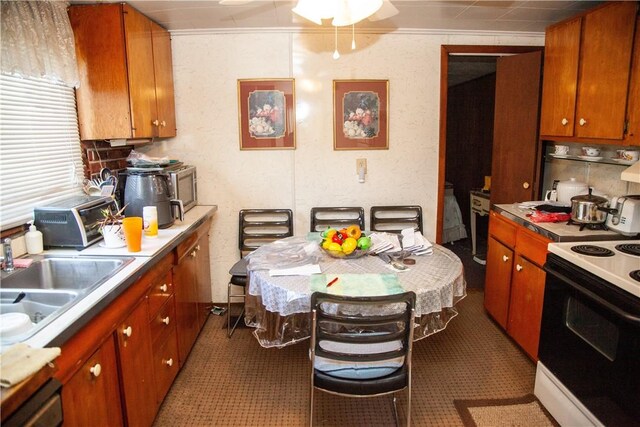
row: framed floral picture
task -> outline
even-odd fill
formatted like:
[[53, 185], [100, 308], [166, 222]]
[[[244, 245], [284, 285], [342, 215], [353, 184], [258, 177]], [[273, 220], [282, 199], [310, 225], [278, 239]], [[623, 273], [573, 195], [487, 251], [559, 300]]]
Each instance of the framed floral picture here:
[[388, 80], [333, 80], [334, 121], [334, 150], [388, 149]]
[[295, 135], [295, 88], [294, 79], [238, 79], [238, 92], [240, 143], [240, 150], [269, 149], [295, 149], [296, 144]]

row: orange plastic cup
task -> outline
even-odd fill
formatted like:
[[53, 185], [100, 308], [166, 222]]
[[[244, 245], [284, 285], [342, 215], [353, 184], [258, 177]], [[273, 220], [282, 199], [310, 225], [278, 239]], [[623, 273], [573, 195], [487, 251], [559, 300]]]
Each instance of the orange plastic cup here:
[[143, 221], [142, 217], [127, 217], [122, 220], [122, 224], [128, 251], [131, 252], [137, 252], [141, 251], [141, 246], [143, 225]]

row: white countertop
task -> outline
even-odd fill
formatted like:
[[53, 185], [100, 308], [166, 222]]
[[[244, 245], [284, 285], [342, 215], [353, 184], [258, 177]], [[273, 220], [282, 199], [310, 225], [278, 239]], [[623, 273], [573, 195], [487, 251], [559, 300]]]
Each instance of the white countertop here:
[[[521, 203], [503, 204], [493, 205], [493, 209], [500, 214], [519, 223], [528, 228], [555, 241], [587, 241], [610, 240], [621, 240], [626, 238], [620, 234], [612, 231], [598, 230], [592, 230], [585, 228], [581, 231], [579, 225], [567, 225], [566, 221], [556, 223], [546, 222], [534, 222], [530, 220], [529, 216], [534, 210], [519, 207]], [[547, 202], [540, 201], [539, 204], [543, 204]]]
[[183, 221], [177, 221], [171, 228], [159, 230], [158, 238], [152, 239], [143, 238], [142, 251], [135, 253], [128, 252], [126, 247], [116, 249], [104, 248], [97, 243], [83, 250], [79, 251], [72, 249], [58, 249], [45, 251], [45, 255], [75, 256], [129, 256], [134, 257], [134, 261], [127, 265], [113, 277], [88, 294], [47, 326], [24, 342], [35, 348], [45, 347], [72, 325], [85, 315], [123, 282], [138, 272], [147, 264], [152, 262], [152, 257], [165, 248], [169, 246], [201, 219], [217, 210], [217, 206], [196, 206], [186, 213]]

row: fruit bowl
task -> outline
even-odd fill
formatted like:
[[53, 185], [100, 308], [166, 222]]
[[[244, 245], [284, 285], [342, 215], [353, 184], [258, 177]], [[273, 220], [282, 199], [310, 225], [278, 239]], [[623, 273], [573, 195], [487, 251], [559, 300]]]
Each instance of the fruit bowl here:
[[328, 255], [333, 258], [342, 259], [356, 259], [368, 254], [371, 251], [367, 250], [357, 249], [352, 252], [348, 255], [341, 251], [334, 251], [325, 249], [320, 246], [321, 250]]

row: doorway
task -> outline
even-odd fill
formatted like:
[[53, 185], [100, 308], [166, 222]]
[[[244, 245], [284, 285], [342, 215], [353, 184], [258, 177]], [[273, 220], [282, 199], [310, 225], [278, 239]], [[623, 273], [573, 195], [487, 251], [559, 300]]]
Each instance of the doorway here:
[[[485, 184], [484, 176], [491, 176], [492, 166], [494, 128], [494, 110], [496, 91], [496, 79], [495, 66], [499, 57], [531, 52], [540, 52], [544, 47], [532, 46], [463, 46], [443, 45], [441, 51], [441, 81], [439, 167], [437, 224], [437, 242], [443, 242], [443, 231], [445, 223], [445, 211], [451, 191], [449, 183], [452, 181], [455, 197], [459, 204], [463, 220], [470, 238], [470, 191], [482, 188]], [[476, 217], [478, 235], [486, 239], [487, 217]], [[484, 269], [476, 271], [478, 277], [475, 281], [483, 283]], [[478, 269], [471, 260], [470, 273]], [[465, 245], [470, 246], [469, 240], [463, 241]], [[461, 257], [466, 268], [465, 257]], [[465, 124], [459, 122], [466, 118]], [[469, 133], [465, 138], [464, 132]]]

